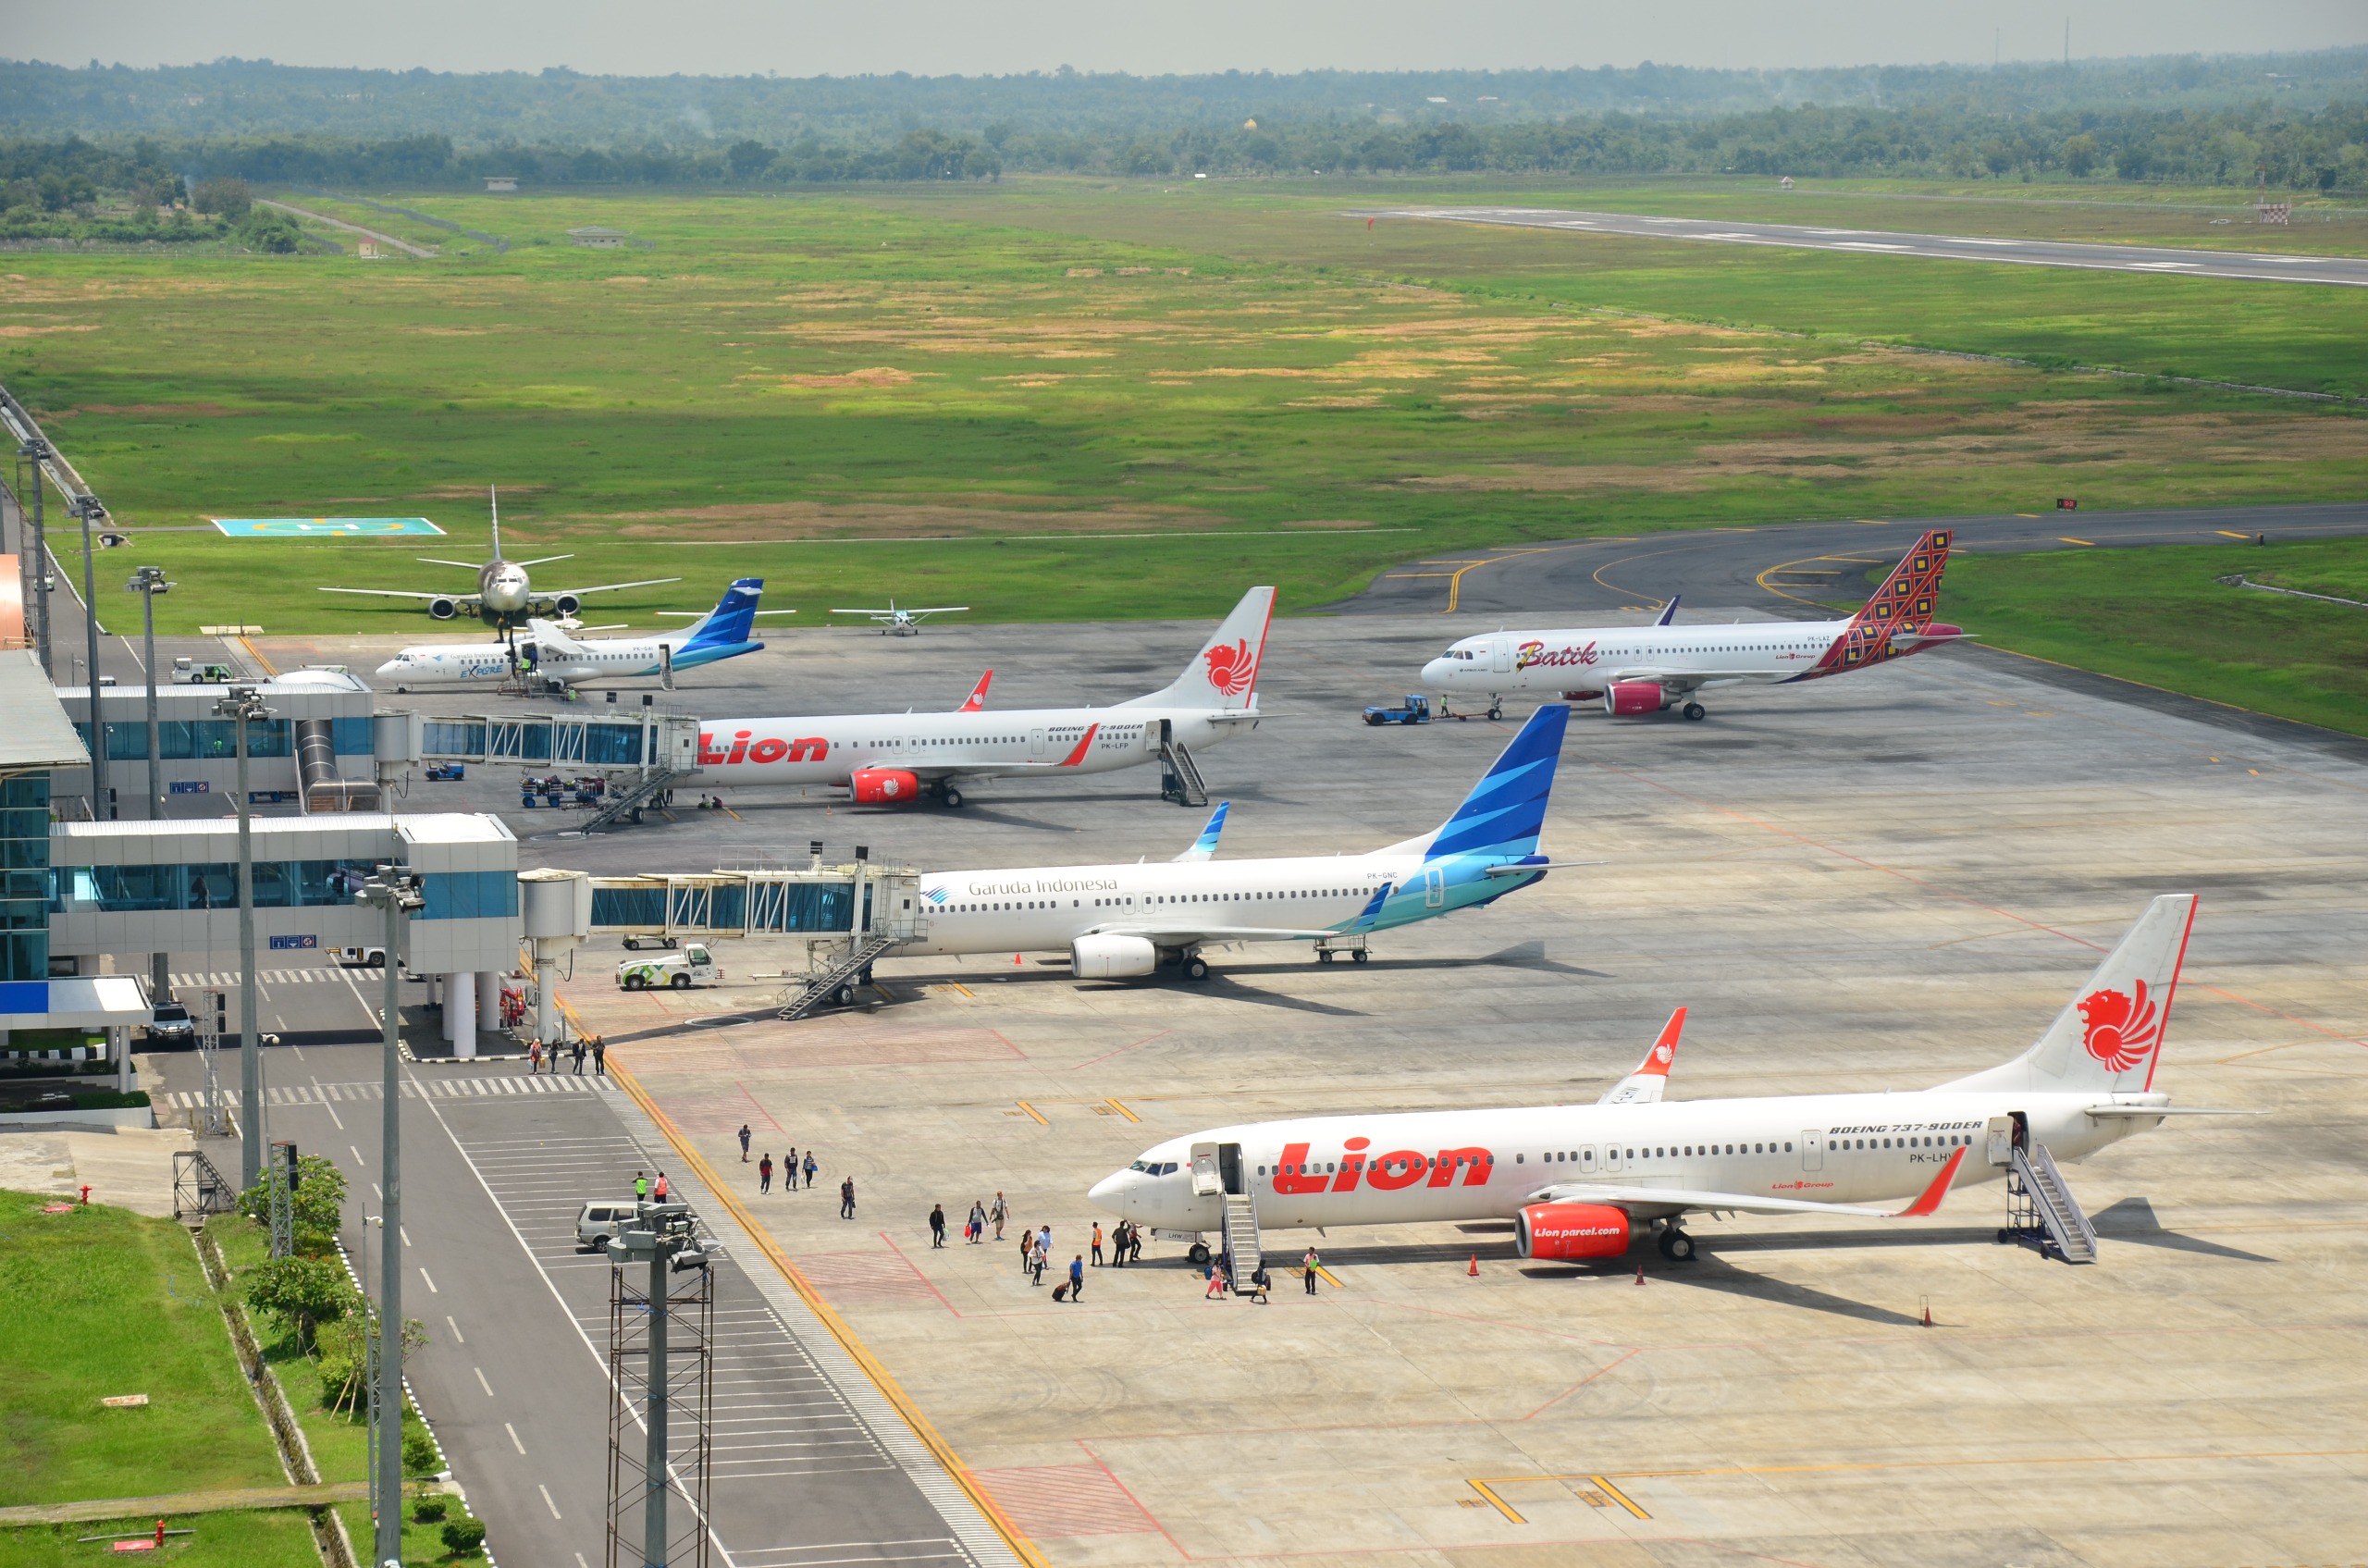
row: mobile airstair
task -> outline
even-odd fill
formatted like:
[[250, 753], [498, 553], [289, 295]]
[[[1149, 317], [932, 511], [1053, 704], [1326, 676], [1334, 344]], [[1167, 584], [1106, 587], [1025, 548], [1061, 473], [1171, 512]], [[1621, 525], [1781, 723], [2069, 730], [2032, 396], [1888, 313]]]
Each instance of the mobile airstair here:
[[1159, 757], [1162, 773], [1162, 797], [1190, 808], [1205, 807], [1209, 798], [1194, 760], [1181, 742], [1174, 738], [1171, 721], [1162, 720], [1160, 723]]
[[1228, 1260], [1233, 1284], [1237, 1290], [1245, 1290], [1261, 1266], [1263, 1257], [1260, 1233], [1252, 1199], [1245, 1193], [1232, 1192], [1226, 1194], [1222, 1217], [1223, 1251]]
[[2009, 1207], [2008, 1226], [1999, 1239], [2025, 1242], [2072, 1264], [2094, 1264], [2099, 1257], [2098, 1236], [2094, 1227], [2067, 1188], [2056, 1165], [2043, 1144], [2013, 1147], [2006, 1184]]

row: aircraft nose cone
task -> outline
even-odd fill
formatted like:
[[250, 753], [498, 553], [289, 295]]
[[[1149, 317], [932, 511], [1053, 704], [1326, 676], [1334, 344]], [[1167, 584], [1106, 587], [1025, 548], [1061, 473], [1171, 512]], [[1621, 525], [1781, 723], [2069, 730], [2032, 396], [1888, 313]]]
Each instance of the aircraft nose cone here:
[[1105, 1178], [1090, 1189], [1088, 1195], [1089, 1201], [1097, 1206], [1113, 1213], [1123, 1213], [1126, 1196], [1131, 1185], [1129, 1179], [1132, 1173], [1128, 1171], [1118, 1171]]
[[1428, 685], [1438, 685], [1446, 684], [1448, 672], [1453, 661], [1442, 656], [1426, 662], [1422, 673], [1422, 680]]
[[401, 673], [406, 667], [407, 661], [401, 657], [386, 661], [376, 668], [376, 673], [381, 676], [392, 676]]

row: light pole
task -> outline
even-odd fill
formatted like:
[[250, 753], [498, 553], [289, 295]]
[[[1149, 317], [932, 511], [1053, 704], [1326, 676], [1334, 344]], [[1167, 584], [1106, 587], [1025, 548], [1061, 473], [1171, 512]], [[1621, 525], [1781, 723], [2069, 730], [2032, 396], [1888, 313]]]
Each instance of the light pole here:
[[402, 1510], [401, 1238], [401, 1116], [399, 973], [402, 916], [424, 903], [417, 881], [403, 868], [390, 866], [366, 880], [355, 897], [384, 911], [384, 986], [382, 1034], [382, 1165], [383, 1211], [381, 1216], [382, 1278], [374, 1401], [377, 1423], [372, 1485], [375, 1517], [373, 1562], [401, 1562]]
[[19, 454], [32, 462], [32, 527], [31, 553], [33, 568], [34, 597], [31, 604], [37, 623], [36, 643], [41, 666], [54, 680], [49, 614], [49, 575], [43, 517], [43, 492], [46, 481], [45, 463], [52, 451], [44, 438], [35, 437], [20, 444]]
[[253, 1187], [261, 1173], [264, 1154], [262, 1072], [257, 1036], [252, 833], [249, 766], [249, 730], [252, 721], [269, 715], [253, 686], [234, 685], [213, 710], [234, 723], [236, 746], [236, 784], [239, 849], [239, 903], [241, 1010], [240, 1072], [241, 1191]]
[[[638, 1203], [634, 1220], [611, 1237], [606, 1253], [619, 1270], [629, 1263], [648, 1266], [645, 1449], [643, 1466], [643, 1568], [664, 1568], [669, 1556], [667, 1492], [670, 1480], [669, 1274], [707, 1267], [709, 1261], [693, 1230], [694, 1220], [686, 1204]], [[693, 1499], [695, 1516], [704, 1501], [703, 1467], [699, 1496]], [[621, 1499], [612, 1500], [612, 1525]]]
[[88, 685], [92, 742], [92, 821], [110, 820], [115, 814], [107, 792], [105, 765], [107, 746], [100, 699], [100, 631], [94, 599], [94, 551], [92, 528], [93, 517], [106, 517], [106, 511], [94, 496], [85, 495], [76, 498], [72, 509], [80, 520], [84, 558], [83, 586], [88, 657]]
[[[143, 599], [144, 661], [146, 679], [146, 744], [148, 762], [149, 813], [151, 821], [161, 821], [165, 815], [165, 797], [161, 757], [154, 620], [154, 598], [173, 588], [160, 567], [142, 566], [126, 585], [127, 590], [141, 593]], [[168, 955], [159, 953], [152, 955], [151, 996], [159, 1000], [170, 998]]]

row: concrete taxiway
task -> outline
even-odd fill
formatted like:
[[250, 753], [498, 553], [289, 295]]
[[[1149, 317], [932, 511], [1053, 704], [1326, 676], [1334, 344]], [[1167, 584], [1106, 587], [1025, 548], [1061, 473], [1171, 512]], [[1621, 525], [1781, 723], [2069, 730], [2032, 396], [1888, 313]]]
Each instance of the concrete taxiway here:
[[1445, 221], [1747, 246], [1765, 246], [1928, 259], [2100, 270], [2180, 277], [2342, 286], [2368, 286], [2368, 259], [2340, 256], [2244, 253], [2179, 247], [2123, 245], [2045, 240], [1986, 238], [1781, 224], [1515, 207], [1400, 207], [1354, 210], [1349, 216]]
[[[1708, 723], [1574, 717], [1547, 845], [1578, 868], [1477, 913], [1388, 934], [1370, 966], [1318, 968], [1277, 946], [1218, 952], [1211, 983], [1079, 982], [1039, 954], [882, 965], [875, 1007], [785, 1025], [769, 1015], [784, 954], [761, 942], [722, 945], [730, 989], [628, 995], [607, 982], [614, 951], [587, 950], [567, 989], [672, 1153], [778, 1250], [764, 1264], [828, 1307], [1043, 1561], [1067, 1567], [1222, 1560], [1693, 1565], [1745, 1554], [1802, 1562], [2230, 1563], [2350, 1560], [2368, 1505], [2368, 1177], [2361, 1170], [2368, 776], [2355, 746], [2207, 722], [2203, 705], [2150, 710], [1949, 653], [1805, 688], [1727, 697]], [[1210, 1303], [1166, 1243], [1138, 1271], [1092, 1270], [1082, 1304], [1056, 1304], [1019, 1275], [1016, 1242], [966, 1249], [957, 1232], [971, 1202], [1005, 1194], [1016, 1224], [1051, 1223], [1059, 1261], [1088, 1250], [1087, 1185], [1166, 1136], [1240, 1118], [1322, 1111], [1590, 1100], [1634, 1062], [1671, 1005], [1695, 1009], [1671, 1093], [1689, 1097], [1926, 1085], [2008, 1056], [2033, 1038], [2151, 894], [2184, 888], [2203, 899], [2161, 1081], [2183, 1101], [2271, 1114], [2170, 1125], [2068, 1172], [2105, 1237], [2103, 1263], [2077, 1270], [1995, 1242], [1999, 1190], [1967, 1190], [1921, 1225], [1733, 1219], [1697, 1227], [1705, 1261], [1578, 1269], [1522, 1265], [1500, 1225], [1269, 1236], [1280, 1259], [1314, 1240], [1326, 1267], [1311, 1300], [1289, 1274], [1272, 1306]], [[1214, 793], [1236, 800], [1222, 855], [1351, 851], [1419, 832], [1449, 809], [1521, 718], [1372, 731], [1355, 714], [1436, 649], [1437, 615], [1278, 621], [1261, 683], [1268, 723], [1201, 759]], [[655, 870], [802, 856], [808, 838], [928, 868], [1074, 862], [1175, 853], [1199, 826], [1141, 774], [990, 789], [963, 812], [861, 810], [786, 792], [596, 840], [534, 839], [535, 862]], [[993, 664], [995, 706], [1132, 695], [1195, 643], [1199, 626], [954, 626], [908, 641], [803, 632], [668, 700], [696, 711], [954, 703]], [[758, 1194], [734, 1135], [748, 1124], [758, 1153], [819, 1148], [826, 1175], [814, 1192]], [[942, 1202], [956, 1239], [932, 1251], [925, 1216]]]

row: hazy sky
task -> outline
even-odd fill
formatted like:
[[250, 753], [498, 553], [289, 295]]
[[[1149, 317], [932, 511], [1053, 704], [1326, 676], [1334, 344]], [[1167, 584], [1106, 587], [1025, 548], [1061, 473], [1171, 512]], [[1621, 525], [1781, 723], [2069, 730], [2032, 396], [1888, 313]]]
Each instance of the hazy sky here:
[[1999, 0], [1981, 6], [1915, 0], [1207, 0], [1154, 6], [1134, 0], [19, 0], [0, 40], [0, 56], [60, 63], [189, 64], [233, 55], [290, 64], [474, 71], [563, 66], [593, 74], [991, 74], [1057, 68], [1154, 73], [1333, 68], [1374, 69], [1630, 66], [1643, 60], [1712, 67], [1779, 67], [1890, 63], [2060, 57], [2068, 17], [2075, 56], [2195, 52], [2240, 53], [2368, 43], [2368, 0]]

